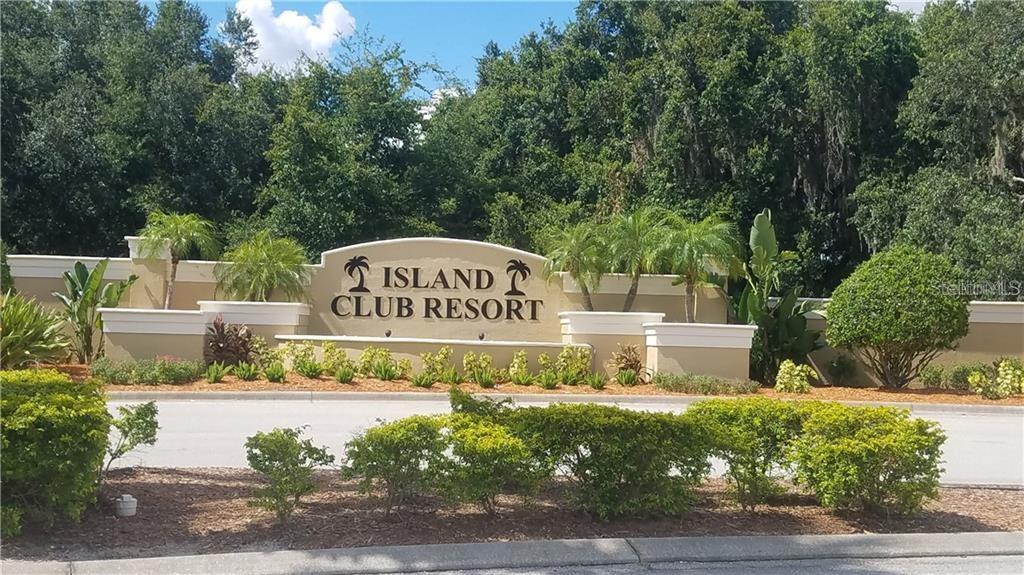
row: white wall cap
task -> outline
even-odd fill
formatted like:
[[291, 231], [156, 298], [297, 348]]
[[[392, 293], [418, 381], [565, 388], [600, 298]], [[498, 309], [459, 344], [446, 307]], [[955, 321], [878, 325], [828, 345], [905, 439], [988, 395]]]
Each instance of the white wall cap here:
[[225, 322], [229, 323], [251, 325], [268, 325], [291, 326], [306, 325], [311, 308], [308, 304], [289, 302], [250, 302], [201, 300], [197, 302], [203, 315], [211, 324], [217, 315], [222, 315]]
[[168, 247], [156, 254], [143, 254], [141, 244], [142, 238], [139, 236], [124, 236], [129, 248], [129, 255], [130, 259], [159, 259], [170, 260], [170, 252]]
[[[106, 258], [96, 257], [49, 255], [21, 255], [11, 254], [7, 256], [12, 276], [16, 280], [20, 278], [61, 278], [64, 272], [71, 270], [76, 262], [80, 261], [91, 270], [98, 262]], [[126, 258], [111, 258], [103, 279], [109, 281], [124, 280], [129, 278], [130, 260]]]
[[158, 309], [154, 310], [131, 308], [99, 308], [98, 311], [103, 314], [104, 333], [129, 333], [179, 335], [201, 335], [205, 333], [206, 327], [206, 318], [202, 312], [190, 310], [168, 310]]
[[644, 325], [645, 343], [648, 348], [659, 347], [727, 348], [740, 349], [750, 349], [757, 327], [752, 325], [728, 324], [672, 323], [650, 323]]
[[600, 335], [634, 335], [639, 336], [644, 334], [643, 326], [647, 323], [654, 323], [662, 321], [665, 315], [664, 313], [647, 312], [605, 312], [572, 311], [559, 313], [563, 335], [579, 334]]
[[439, 345], [459, 345], [489, 347], [512, 347], [521, 348], [544, 347], [555, 347], [559, 348], [570, 347], [592, 347], [588, 344], [555, 342], [521, 341], [444, 339], [400, 337], [348, 336], [304, 335], [276, 335], [275, 339], [282, 341], [340, 342], [384, 344], [389, 343], [405, 343]]

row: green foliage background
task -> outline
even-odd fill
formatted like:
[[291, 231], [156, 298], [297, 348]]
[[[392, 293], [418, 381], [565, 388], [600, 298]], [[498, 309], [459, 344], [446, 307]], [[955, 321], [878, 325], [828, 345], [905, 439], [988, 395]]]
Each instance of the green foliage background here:
[[[400, 48], [358, 38], [342, 56], [289, 75], [248, 69], [256, 40], [247, 21], [232, 14], [223, 31], [212, 30], [199, 8], [182, 0], [166, 0], [151, 8], [138, 2], [10, 3], [3, 5], [1, 93], [3, 239], [16, 253], [115, 254], [126, 251], [122, 237], [139, 229], [150, 210], [197, 213], [216, 222], [232, 245], [262, 228], [298, 240], [310, 255], [351, 242], [407, 235], [438, 235], [491, 240], [534, 251], [545, 226], [564, 227], [588, 216], [603, 221], [625, 209], [658, 203], [694, 220], [713, 215], [744, 225], [765, 207], [773, 211], [781, 246], [800, 255], [792, 280], [807, 287], [806, 295], [825, 295], [861, 261], [894, 242], [916, 244], [947, 255], [976, 281], [1020, 280], [1024, 269], [1024, 34], [1024, 3], [986, 0], [967, 5], [946, 1], [929, 4], [917, 19], [880, 2], [702, 3], [583, 1], [566, 27], [542, 26], [506, 50], [490, 43], [480, 56], [475, 86], [457, 86], [433, 65], [407, 61]], [[420, 81], [436, 72], [447, 87], [429, 117], [421, 113], [428, 100]]]

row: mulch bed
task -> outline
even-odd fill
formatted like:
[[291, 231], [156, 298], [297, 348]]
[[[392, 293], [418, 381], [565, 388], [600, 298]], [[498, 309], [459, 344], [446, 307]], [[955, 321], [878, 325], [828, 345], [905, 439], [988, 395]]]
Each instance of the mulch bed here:
[[530, 501], [509, 497], [501, 500], [498, 515], [492, 518], [472, 505], [451, 507], [427, 500], [399, 513], [386, 516], [369, 497], [358, 494], [354, 483], [341, 480], [338, 472], [317, 472], [318, 491], [307, 497], [286, 528], [277, 525], [271, 513], [246, 505], [260, 479], [253, 471], [229, 468], [168, 469], [137, 468], [113, 471], [104, 486], [102, 500], [127, 492], [139, 499], [139, 513], [133, 518], [116, 519], [107, 504], [86, 511], [80, 524], [59, 523], [48, 530], [30, 525], [22, 535], [4, 542], [3, 555], [8, 558], [77, 560], [168, 555], [410, 544], [636, 536], [662, 536], [828, 534], [875, 532], [947, 532], [1024, 530], [1024, 491], [950, 488], [940, 490], [940, 498], [913, 517], [888, 519], [829, 511], [817, 506], [813, 498], [793, 491], [753, 513], [744, 512], [729, 497], [723, 480], [714, 480], [699, 488], [699, 501], [690, 513], [680, 518], [656, 518], [597, 521], [567, 504], [566, 486], [555, 482]]

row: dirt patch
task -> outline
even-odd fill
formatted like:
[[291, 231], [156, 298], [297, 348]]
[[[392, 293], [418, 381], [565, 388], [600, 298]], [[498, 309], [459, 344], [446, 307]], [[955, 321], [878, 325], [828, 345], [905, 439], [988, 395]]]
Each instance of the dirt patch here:
[[[205, 380], [179, 385], [105, 385], [106, 391], [198, 392], [221, 391], [320, 391], [343, 392], [403, 392], [447, 394], [446, 386], [439, 384], [427, 389], [416, 387], [406, 380], [384, 381], [373, 379], [358, 379], [346, 385], [327, 377], [312, 379], [290, 372], [283, 383], [275, 383], [264, 380], [244, 381], [229, 375], [221, 383], [211, 384]], [[806, 394], [780, 393], [771, 388], [761, 388], [757, 394], [770, 397], [805, 400], [887, 402], [963, 404], [1005, 405], [1024, 405], [1024, 396], [1015, 396], [999, 400], [991, 400], [966, 391], [915, 388], [896, 390], [878, 388], [814, 387]], [[510, 395], [525, 394], [544, 394], [549, 395], [572, 394], [624, 396], [646, 396], [653, 395], [676, 396], [694, 396], [690, 394], [666, 391], [650, 384], [625, 387], [609, 381], [603, 390], [596, 390], [586, 386], [562, 386], [549, 390], [534, 386], [520, 386], [509, 383], [498, 384], [493, 388], [485, 389], [469, 382], [459, 385], [463, 390], [474, 393]], [[69, 364], [55, 366], [58, 370], [68, 373], [75, 379], [83, 379], [89, 376], [88, 366]]]
[[385, 515], [371, 498], [358, 494], [353, 483], [341, 480], [337, 472], [318, 473], [319, 490], [304, 500], [287, 528], [276, 525], [271, 513], [246, 505], [259, 481], [258, 475], [247, 470], [223, 468], [177, 469], [140, 468], [114, 471], [106, 484], [102, 500], [127, 492], [139, 499], [138, 516], [117, 520], [106, 504], [86, 511], [80, 524], [59, 523], [48, 530], [30, 526], [22, 536], [3, 542], [4, 557], [27, 559], [86, 559], [382, 545], [636, 536], [658, 536], [836, 534], [870, 532], [1024, 531], [1024, 491], [969, 489], [942, 489], [938, 500], [929, 503], [924, 511], [913, 517], [888, 519], [831, 512], [816, 505], [812, 497], [794, 491], [753, 513], [743, 512], [728, 496], [724, 482], [714, 479], [699, 489], [699, 501], [690, 513], [680, 518], [657, 518], [596, 521], [567, 503], [566, 485], [553, 482], [534, 499], [502, 498], [497, 517], [489, 517], [474, 506], [449, 507], [427, 499], [399, 514]]

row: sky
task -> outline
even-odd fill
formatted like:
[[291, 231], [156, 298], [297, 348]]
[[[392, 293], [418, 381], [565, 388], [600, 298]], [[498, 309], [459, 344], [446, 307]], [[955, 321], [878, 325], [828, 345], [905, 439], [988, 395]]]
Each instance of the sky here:
[[[419, 62], [432, 61], [453, 74], [471, 89], [475, 83], [476, 59], [482, 55], [484, 46], [493, 39], [501, 48], [509, 48], [524, 34], [541, 29], [543, 23], [550, 20], [561, 27], [573, 18], [576, 2], [379, 2], [336, 1], [290, 2], [275, 0], [238, 0], [234, 2], [201, 1], [199, 5], [207, 15], [212, 31], [223, 21], [227, 9], [234, 7], [252, 21], [261, 44], [257, 57], [261, 63], [269, 63], [280, 69], [290, 69], [302, 53], [321, 56], [337, 53], [339, 34], [347, 38], [356, 30], [402, 45], [408, 59]], [[422, 78], [428, 90], [439, 86], [435, 78]]]

